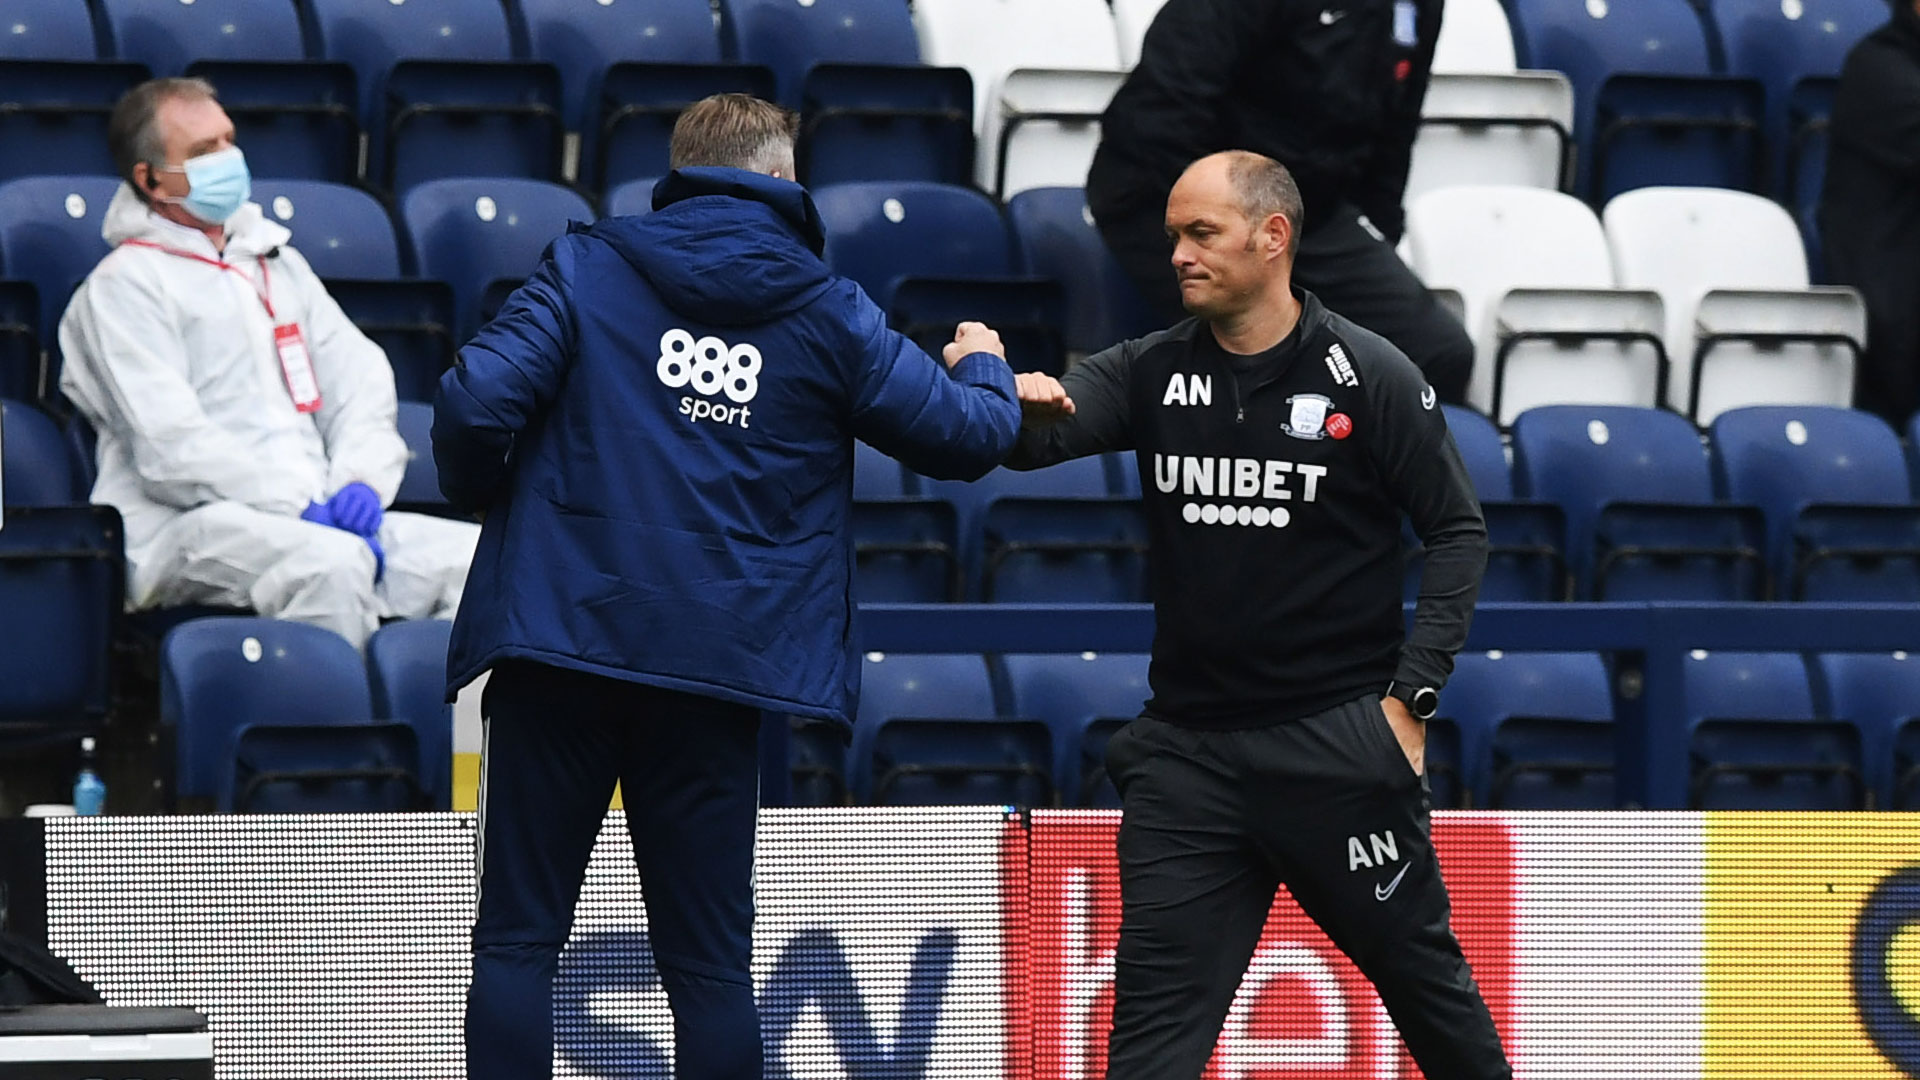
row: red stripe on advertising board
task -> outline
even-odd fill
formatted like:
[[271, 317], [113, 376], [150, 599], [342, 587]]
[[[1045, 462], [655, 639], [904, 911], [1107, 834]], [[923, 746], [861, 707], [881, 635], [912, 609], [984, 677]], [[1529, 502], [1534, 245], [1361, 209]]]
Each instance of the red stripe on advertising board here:
[[[1033, 1080], [1097, 1080], [1105, 1071], [1105, 1045], [1113, 1004], [1113, 955], [1121, 916], [1114, 843], [1119, 820], [1116, 814], [1036, 813], [1030, 835], [1028, 967], [1022, 1009], [1031, 1013]], [[1209, 1080], [1249, 1077], [1271, 1080], [1339, 1077], [1357, 1080], [1417, 1076], [1369, 983], [1282, 890], [1206, 1075]], [[1453, 904], [1454, 926], [1497, 1024], [1505, 1031], [1510, 1014], [1513, 965], [1513, 851], [1506, 829], [1495, 819], [1447, 815], [1435, 823], [1435, 837]]]

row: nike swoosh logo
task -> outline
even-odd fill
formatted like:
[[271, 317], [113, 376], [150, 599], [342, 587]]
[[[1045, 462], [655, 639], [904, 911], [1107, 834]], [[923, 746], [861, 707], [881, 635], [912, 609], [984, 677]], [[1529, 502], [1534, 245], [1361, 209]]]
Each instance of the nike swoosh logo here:
[[1437, 400], [1437, 392], [1430, 386], [1423, 390], [1421, 397], [1421, 402], [1424, 409], [1430, 411], [1432, 410]]
[[1322, 25], [1327, 26], [1331, 26], [1346, 16], [1347, 12], [1343, 10], [1338, 11], [1332, 10], [1323, 10], [1320, 14], [1319, 19]]
[[1375, 896], [1377, 901], [1384, 902], [1392, 896], [1412, 865], [1408, 863], [1384, 886], [1377, 884], [1374, 889]]

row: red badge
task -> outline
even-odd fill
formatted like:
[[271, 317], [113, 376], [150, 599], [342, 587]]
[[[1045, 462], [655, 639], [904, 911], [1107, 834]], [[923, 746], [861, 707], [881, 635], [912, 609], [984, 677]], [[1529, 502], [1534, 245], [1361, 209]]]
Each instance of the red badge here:
[[1326, 433], [1335, 440], [1343, 440], [1351, 434], [1353, 429], [1353, 424], [1350, 418], [1344, 413], [1335, 413], [1327, 418], [1324, 425]]
[[1397, 82], [1405, 82], [1410, 76], [1412, 68], [1411, 62], [1406, 59], [1401, 59], [1396, 65], [1394, 71], [1394, 76]]

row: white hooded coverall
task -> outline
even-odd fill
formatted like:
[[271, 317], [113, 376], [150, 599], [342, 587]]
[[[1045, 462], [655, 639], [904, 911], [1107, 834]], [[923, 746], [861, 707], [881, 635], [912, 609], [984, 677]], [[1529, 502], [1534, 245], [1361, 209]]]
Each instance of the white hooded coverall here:
[[[479, 534], [475, 524], [404, 513], [386, 513], [377, 536], [385, 554], [385, 577], [376, 585], [374, 554], [361, 536], [299, 517], [310, 502], [323, 502], [350, 482], [364, 482], [388, 505], [398, 490], [409, 452], [397, 431], [395, 382], [384, 352], [355, 328], [289, 243], [290, 233], [248, 202], [229, 220], [224, 254], [201, 232], [160, 218], [123, 183], [105, 215], [102, 234], [113, 248], [76, 291], [58, 329], [65, 362], [60, 385], [97, 433], [98, 474], [92, 501], [114, 505], [125, 519], [130, 609], [198, 604], [250, 607], [261, 615], [322, 625], [361, 647], [384, 617], [452, 617]], [[297, 412], [275, 342], [275, 324], [298, 324], [318, 383], [322, 405], [313, 413]], [[209, 261], [125, 243], [138, 239]]]

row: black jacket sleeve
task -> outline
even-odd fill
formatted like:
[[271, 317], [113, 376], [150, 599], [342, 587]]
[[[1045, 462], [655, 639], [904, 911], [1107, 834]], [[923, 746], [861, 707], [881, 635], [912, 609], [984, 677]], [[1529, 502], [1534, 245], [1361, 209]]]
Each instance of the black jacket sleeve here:
[[1378, 137], [1372, 157], [1351, 196], [1355, 204], [1391, 243], [1398, 243], [1404, 230], [1404, 196], [1410, 169], [1412, 147], [1420, 128], [1422, 107], [1431, 79], [1431, 70], [1441, 23], [1442, 4], [1438, 2], [1423, 3], [1418, 17], [1416, 50], [1410, 59], [1411, 68], [1397, 107]]
[[1236, 70], [1274, 4], [1273, 0], [1168, 0], [1151, 24], [1142, 47], [1139, 77], [1118, 93], [1102, 124], [1108, 139], [1129, 145], [1154, 144], [1157, 153], [1184, 164], [1226, 147], [1232, 129], [1230, 104]]
[[1074, 415], [1053, 421], [1023, 420], [1016, 445], [1005, 466], [1015, 470], [1031, 470], [1084, 456], [1133, 448], [1129, 390], [1132, 366], [1141, 349], [1140, 339], [1117, 344], [1074, 365], [1060, 380], [1075, 406]]
[[1369, 444], [1373, 462], [1398, 505], [1406, 512], [1427, 551], [1413, 627], [1404, 647], [1394, 680], [1412, 686], [1442, 687], [1453, 668], [1453, 657], [1465, 642], [1487, 557], [1487, 531], [1472, 483], [1434, 395], [1411, 362], [1396, 353], [1391, 364], [1378, 365], [1369, 383], [1368, 396], [1378, 437]]
[[[1832, 124], [1832, 138], [1838, 143], [1906, 179], [1920, 183], [1920, 56], [1902, 50], [1890, 39], [1893, 35], [1884, 29], [1857, 46], [1847, 60], [1836, 99]], [[1920, 34], [1920, 18], [1916, 18], [1914, 33]]]

